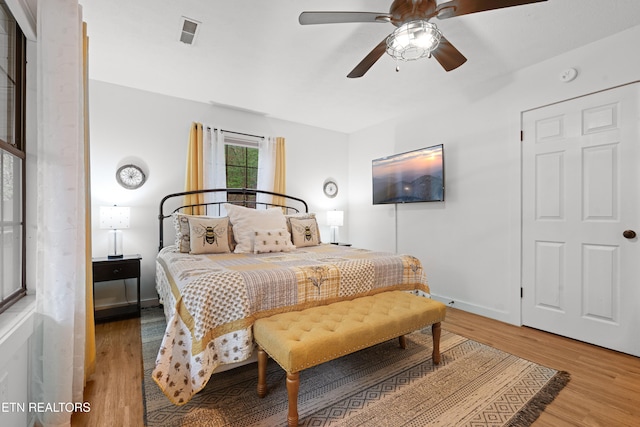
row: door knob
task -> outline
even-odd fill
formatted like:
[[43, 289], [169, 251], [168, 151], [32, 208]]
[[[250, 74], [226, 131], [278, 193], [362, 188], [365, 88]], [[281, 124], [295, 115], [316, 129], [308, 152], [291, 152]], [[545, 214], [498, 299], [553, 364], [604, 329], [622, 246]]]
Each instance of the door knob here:
[[626, 239], [631, 239], [635, 238], [637, 234], [636, 233], [634, 230], [625, 230], [623, 233], [623, 237], [628, 238]]

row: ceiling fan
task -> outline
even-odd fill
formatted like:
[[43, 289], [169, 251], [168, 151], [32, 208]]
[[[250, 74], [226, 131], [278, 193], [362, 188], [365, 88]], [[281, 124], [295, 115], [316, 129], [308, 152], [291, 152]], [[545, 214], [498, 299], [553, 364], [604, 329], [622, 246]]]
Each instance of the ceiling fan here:
[[383, 40], [346, 76], [352, 78], [362, 77], [385, 52], [398, 60], [406, 61], [433, 56], [447, 72], [457, 68], [467, 60], [442, 34], [435, 24], [428, 22], [432, 18], [445, 19], [473, 13], [540, 2], [548, 0], [452, 0], [448, 1], [436, 0], [394, 0], [390, 7], [390, 13], [318, 11], [302, 12], [299, 18], [300, 24], [305, 25], [337, 23], [390, 23], [397, 27], [394, 31]]

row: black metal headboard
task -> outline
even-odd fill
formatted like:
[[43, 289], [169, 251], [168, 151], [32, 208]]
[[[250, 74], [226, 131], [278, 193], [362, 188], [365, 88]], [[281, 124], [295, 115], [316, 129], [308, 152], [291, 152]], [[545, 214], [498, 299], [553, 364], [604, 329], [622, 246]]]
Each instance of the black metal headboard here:
[[[222, 188], [220, 189], [208, 189], [180, 192], [167, 195], [161, 201], [159, 207], [159, 251], [164, 247], [164, 220], [176, 212], [184, 212], [194, 207], [203, 206], [205, 210], [205, 215], [220, 215], [220, 204], [227, 203], [254, 208], [258, 206], [271, 207], [282, 207], [285, 213], [291, 213], [308, 212], [308, 204], [302, 199], [278, 193], [254, 189], [238, 188]], [[208, 194], [210, 193], [226, 193], [228, 200], [230, 195], [236, 196], [235, 200], [231, 200], [222, 202], [218, 201], [208, 202], [197, 204], [184, 205], [184, 200], [179, 200], [180, 206], [174, 208], [164, 206], [169, 201], [176, 198], [182, 198], [187, 195], [202, 194]], [[257, 201], [257, 196], [262, 194], [272, 196], [277, 196], [282, 198], [284, 204], [281, 204], [269, 202]]]

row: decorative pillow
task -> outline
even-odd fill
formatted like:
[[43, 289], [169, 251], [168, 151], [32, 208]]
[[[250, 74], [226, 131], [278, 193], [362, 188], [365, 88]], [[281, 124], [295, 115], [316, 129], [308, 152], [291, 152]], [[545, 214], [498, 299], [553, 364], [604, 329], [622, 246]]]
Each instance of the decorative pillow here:
[[254, 231], [259, 229], [263, 230], [286, 229], [286, 221], [281, 208], [276, 207], [263, 210], [258, 210], [226, 203], [222, 206], [224, 206], [228, 215], [233, 228], [236, 245], [234, 253], [250, 253], [254, 252], [254, 243], [255, 236]]
[[[179, 251], [183, 253], [188, 253], [191, 251], [190, 240], [189, 218], [208, 218], [219, 219], [219, 217], [214, 217], [191, 215], [176, 212], [172, 214], [173, 222], [175, 229], [175, 244]], [[228, 245], [231, 251], [233, 251], [235, 247], [235, 243], [231, 223], [229, 223], [229, 229], [227, 233], [228, 239]], [[229, 217], [221, 217], [225, 219]]]
[[190, 250], [189, 229], [188, 215], [182, 214], [176, 212], [172, 214], [173, 222], [175, 229], [175, 244], [179, 251], [187, 254]]
[[298, 218], [290, 218], [292, 233], [293, 243], [296, 247], [315, 246], [320, 244], [319, 232], [317, 222], [315, 218], [302, 219]]
[[200, 217], [193, 216], [188, 219], [190, 234], [190, 253], [195, 254], [218, 253], [226, 253], [231, 252], [228, 242], [229, 222], [229, 217], [218, 218]]
[[[293, 218], [304, 219], [309, 219], [311, 218], [316, 219], [316, 214], [314, 213], [297, 213], [295, 214], [291, 214], [285, 215], [285, 216], [287, 223], [287, 229], [291, 234], [293, 237], [293, 233], [290, 220]], [[321, 238], [319, 232], [318, 235], [318, 243], [321, 243]], [[316, 227], [319, 231], [319, 227], [317, 227], [317, 220], [316, 222]]]
[[284, 228], [280, 229], [268, 230], [254, 230], [254, 253], [284, 252], [288, 252], [296, 248], [291, 242], [291, 237], [289, 232]]

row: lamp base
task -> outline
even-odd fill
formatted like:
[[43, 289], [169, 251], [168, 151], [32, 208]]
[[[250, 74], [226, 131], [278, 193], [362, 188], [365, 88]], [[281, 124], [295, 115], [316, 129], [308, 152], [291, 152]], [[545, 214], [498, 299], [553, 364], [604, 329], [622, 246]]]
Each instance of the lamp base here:
[[117, 259], [122, 258], [125, 256], [122, 254], [118, 254], [120, 255], [108, 255], [107, 258], [110, 259]]
[[108, 235], [108, 259], [115, 258], [123, 258], [123, 242], [122, 231], [120, 230], [110, 229]]
[[334, 244], [338, 244], [338, 226], [332, 226], [334, 225], [330, 226], [331, 232], [331, 243]]

